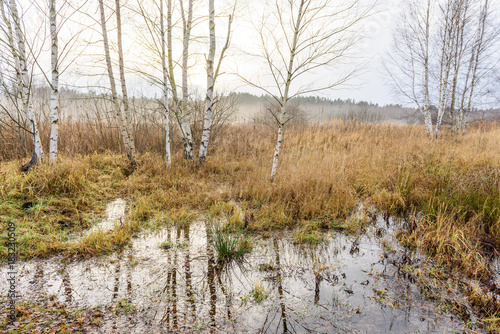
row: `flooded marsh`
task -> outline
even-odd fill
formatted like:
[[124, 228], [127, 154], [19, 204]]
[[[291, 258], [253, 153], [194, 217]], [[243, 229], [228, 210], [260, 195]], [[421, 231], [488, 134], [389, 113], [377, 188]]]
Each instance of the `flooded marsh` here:
[[[222, 261], [215, 253], [213, 229], [209, 223], [202, 221], [137, 234], [123, 251], [104, 256], [78, 261], [71, 261], [59, 256], [48, 259], [35, 259], [17, 264], [19, 300], [37, 301], [51, 300], [69, 308], [84, 310], [103, 310], [98, 326], [87, 328], [87, 332], [106, 333], [190, 333], [195, 332], [250, 333], [452, 333], [464, 331], [465, 325], [455, 313], [447, 311], [442, 301], [429, 299], [424, 290], [400, 268], [420, 262], [418, 256], [400, 247], [394, 236], [402, 221], [377, 215], [365, 230], [352, 234], [332, 230], [322, 232], [322, 241], [314, 245], [296, 243], [292, 232], [284, 231], [273, 232], [266, 236], [250, 235], [251, 251], [238, 260]], [[120, 228], [119, 221], [124, 218], [126, 202], [118, 199], [108, 206], [108, 219], [88, 232]], [[2, 293], [7, 289], [6, 280], [1, 280]]]

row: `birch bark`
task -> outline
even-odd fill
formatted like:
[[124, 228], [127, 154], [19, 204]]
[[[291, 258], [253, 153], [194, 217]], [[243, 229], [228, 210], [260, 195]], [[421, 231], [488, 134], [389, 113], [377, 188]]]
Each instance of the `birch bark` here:
[[19, 59], [19, 66], [21, 77], [22, 85], [21, 95], [23, 107], [33, 138], [33, 145], [34, 147], [31, 160], [23, 166], [23, 170], [28, 170], [39, 162], [43, 161], [44, 155], [43, 148], [41, 142], [33, 108], [30, 93], [30, 87], [31, 85], [27, 65], [26, 47], [25, 44], [24, 35], [21, 29], [21, 24], [18, 12], [16, 0], [9, 0], [10, 7], [16, 38], [17, 38], [18, 50], [17, 54]]
[[289, 91], [293, 74], [293, 69], [297, 46], [299, 37], [299, 33], [302, 29], [301, 22], [302, 22], [305, 0], [301, 0], [297, 15], [297, 19], [294, 28], [293, 40], [290, 52], [289, 59], [289, 63], [287, 71], [287, 77], [284, 91], [281, 103], [281, 108], [276, 146], [273, 158], [273, 161], [271, 173], [271, 183], [273, 183], [275, 178], [277, 169], [282, 140], [284, 123], [284, 119], [286, 111], [286, 108], [289, 97]]
[[107, 33], [106, 22], [103, 0], [99, 0], [99, 5], [101, 20], [101, 25], [103, 37], [104, 50], [105, 54], [108, 76], [110, 81], [110, 85], [112, 96], [112, 101], [114, 105], [116, 117], [119, 123], [120, 132], [122, 137], [127, 155], [130, 161], [136, 163], [135, 152], [131, 150], [128, 133], [127, 132], [127, 126], [124, 121], [124, 116], [119, 103], [117, 93], [115, 80], [112, 65], [110, 53], [109, 49], [109, 45]]
[[428, 0], [427, 4], [427, 8], [425, 22], [424, 57], [424, 100], [425, 98], [424, 107], [424, 120], [426, 128], [428, 134], [432, 139], [433, 135], [433, 128], [431, 115], [430, 104], [429, 77], [429, 54], [430, 32], [430, 15], [431, 5], [430, 0]]
[[229, 16], [226, 40], [225, 44], [221, 52], [217, 67], [214, 74], [214, 67], [216, 46], [215, 23], [215, 15], [214, 2], [213, 0], [209, 0], [209, 21], [210, 41], [209, 54], [207, 60], [207, 84], [206, 103], [205, 114], [202, 137], [201, 139], [198, 157], [198, 163], [202, 164], [206, 159], [213, 119], [214, 93], [215, 83], [220, 71], [221, 64], [225, 56], [225, 53], [229, 47], [231, 38], [231, 28], [234, 11], [232, 15]]
[[163, 84], [164, 97], [165, 115], [165, 127], [166, 135], [165, 139], [166, 149], [165, 154], [167, 165], [170, 166], [171, 164], [170, 138], [169, 114], [168, 95], [168, 77], [166, 61], [166, 44], [165, 39], [164, 16], [164, 9], [163, 4], [164, 0], [160, 0], [160, 20], [161, 36], [162, 58]]
[[469, 94], [467, 106], [463, 111], [463, 114], [461, 118], [460, 130], [463, 136], [465, 134], [469, 116], [472, 106], [472, 102], [474, 95], [475, 89], [478, 79], [478, 70], [480, 65], [481, 59], [481, 55], [484, 51], [484, 43], [487, 19], [489, 14], [489, 0], [485, 0], [485, 2], [481, 11], [478, 28], [477, 38], [474, 45], [471, 59], [472, 71], [471, 81], [469, 89]]
[[444, 19], [445, 23], [443, 31], [440, 60], [439, 88], [438, 107], [435, 136], [438, 137], [441, 131], [443, 117], [448, 105], [448, 100], [450, 96], [449, 78], [452, 66], [453, 51], [454, 51], [453, 41], [457, 32], [455, 22], [455, 16], [457, 13], [453, 11], [452, 4], [450, 0], [446, 7], [446, 11]]
[[123, 50], [122, 41], [121, 21], [121, 17], [120, 0], [115, 0], [115, 9], [117, 25], [117, 42], [118, 46], [119, 66], [120, 81], [121, 85], [123, 104], [123, 114], [125, 126], [131, 153], [132, 161], [136, 162], [136, 153], [134, 140], [132, 128], [132, 121], [130, 112], [124, 68]]
[[206, 103], [205, 116], [202, 136], [199, 150], [198, 163], [201, 164], [205, 161], [206, 157], [211, 127], [212, 123], [214, 86], [215, 85], [214, 70], [214, 62], [216, 45], [215, 30], [215, 15], [214, 0], [209, 0], [209, 25], [210, 41], [209, 52], [207, 60], [207, 80]]
[[14, 60], [14, 64], [16, 75], [16, 81], [17, 89], [15, 93], [16, 100], [20, 96], [22, 89], [22, 79], [20, 66], [18, 53], [15, 44], [13, 31], [11, 23], [5, 12], [4, 5], [5, 5], [3, 1], [0, 7], [2, 15], [2, 18], [7, 28], [6, 34], [7, 36], [7, 41]]
[[182, 125], [182, 111], [180, 105], [176, 82], [175, 80], [173, 59], [172, 36], [172, 0], [167, 0], [167, 51], [168, 73], [168, 78], [170, 83], [172, 94], [172, 98], [174, 106], [173, 110], [172, 110], [177, 122], [181, 138], [185, 138], [185, 134], [184, 129]]
[[51, 62], [52, 72], [51, 95], [50, 101], [51, 115], [51, 131], [50, 136], [49, 159], [49, 163], [52, 165], [57, 162], [58, 148], [58, 136], [59, 114], [59, 95], [58, 91], [59, 83], [58, 49], [57, 23], [56, 25], [57, 18], [56, 0], [50, 0], [50, 11], [49, 15], [50, 22], [51, 44]]
[[188, 112], [188, 69], [189, 47], [190, 38], [192, 26], [193, 4], [193, 0], [188, 0], [188, 4], [187, 19], [183, 4], [183, 0], [180, 0], [180, 4], [183, 23], [183, 45], [182, 68], [182, 92], [181, 113], [180, 117], [183, 136], [184, 152], [184, 156], [186, 160], [193, 160], [193, 141], [192, 132], [190, 124], [190, 118]]

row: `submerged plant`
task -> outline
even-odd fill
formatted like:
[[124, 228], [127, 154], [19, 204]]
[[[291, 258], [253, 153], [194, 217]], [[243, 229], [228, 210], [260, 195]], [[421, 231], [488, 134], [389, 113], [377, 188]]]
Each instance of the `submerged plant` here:
[[260, 304], [261, 303], [268, 297], [269, 293], [261, 282], [256, 282], [255, 286], [250, 290], [250, 294], [251, 296], [256, 302]]

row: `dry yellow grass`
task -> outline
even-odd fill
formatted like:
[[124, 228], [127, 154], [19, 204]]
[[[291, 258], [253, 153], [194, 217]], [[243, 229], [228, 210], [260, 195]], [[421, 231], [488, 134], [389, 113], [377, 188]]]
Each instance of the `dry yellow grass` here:
[[[421, 126], [379, 124], [369, 125], [337, 122], [322, 125], [287, 128], [276, 181], [270, 185], [269, 178], [274, 140], [274, 133], [262, 125], [229, 125], [213, 144], [207, 164], [200, 166], [184, 162], [177, 147], [172, 168], [166, 167], [161, 154], [161, 145], [156, 141], [140, 155], [138, 167], [131, 175], [126, 160], [117, 154], [121, 148], [108, 142], [100, 144], [92, 135], [85, 140], [85, 126], [73, 125], [74, 135], [88, 145], [78, 151], [85, 156], [65, 153], [56, 167], [40, 166], [25, 175], [18, 170], [23, 161], [3, 162], [0, 166], [0, 219], [17, 221], [21, 255], [30, 257], [65, 251], [74, 254], [96, 254], [112, 251], [127, 242], [129, 235], [143, 228], [169, 223], [182, 223], [198, 214], [216, 213], [227, 216], [233, 227], [257, 231], [308, 224], [324, 227], [338, 227], [361, 201], [375, 205], [381, 210], [397, 214], [423, 213], [400, 238], [406, 245], [419, 247], [442, 263], [475, 277], [486, 278], [489, 273], [488, 257], [500, 244], [500, 151], [500, 130], [495, 124], [486, 129], [474, 128], [465, 136], [443, 135], [439, 140], [429, 140]], [[131, 205], [130, 219], [125, 232], [99, 236], [98, 240], [86, 240], [72, 246], [67, 242], [69, 233], [86, 228], [92, 223], [94, 210], [102, 210], [106, 201], [119, 196], [129, 198]], [[62, 219], [73, 221], [75, 226], [62, 231], [55, 222]], [[38, 207], [27, 212], [20, 207], [27, 201], [38, 202]], [[238, 205], [237, 211], [232, 205], [221, 205], [229, 200]], [[0, 245], [1, 254], [5, 257], [6, 249]], [[107, 148], [115, 150], [97, 154], [91, 152], [103, 152]], [[161, 137], [160, 131], [149, 135]]]

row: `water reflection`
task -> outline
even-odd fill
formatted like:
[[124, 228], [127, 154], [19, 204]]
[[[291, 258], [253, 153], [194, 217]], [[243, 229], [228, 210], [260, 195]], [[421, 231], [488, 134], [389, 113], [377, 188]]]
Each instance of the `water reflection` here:
[[[191, 332], [195, 330], [203, 332], [255, 333], [340, 332], [383, 333], [387, 332], [410, 333], [420, 330], [438, 333], [460, 329], [462, 325], [450, 315], [440, 315], [435, 304], [425, 300], [412, 282], [406, 278], [400, 268], [400, 263], [414, 261], [411, 254], [398, 248], [397, 243], [392, 243], [390, 252], [381, 246], [381, 239], [391, 240], [386, 223], [382, 219], [364, 235], [350, 237], [340, 234], [331, 234], [328, 242], [314, 247], [292, 244], [286, 233], [267, 239], [255, 238], [254, 249], [245, 259], [244, 263], [224, 265], [217, 261], [211, 242], [210, 230], [201, 222], [143, 235], [133, 240], [131, 247], [121, 253], [99, 258], [65, 264], [57, 258], [49, 260], [35, 260], [19, 264], [23, 274], [19, 278], [19, 290], [23, 299], [36, 299], [52, 295], [60, 302], [75, 306], [115, 306], [124, 299], [134, 306], [136, 314], [130, 318], [111, 315], [105, 318], [103, 328], [117, 328], [118, 333], [132, 328], [146, 332]], [[260, 281], [269, 293], [267, 298], [259, 304], [250, 297], [250, 290]], [[166, 241], [171, 247], [165, 251], [159, 246]], [[6, 289], [6, 282], [1, 281], [1, 289]]]

